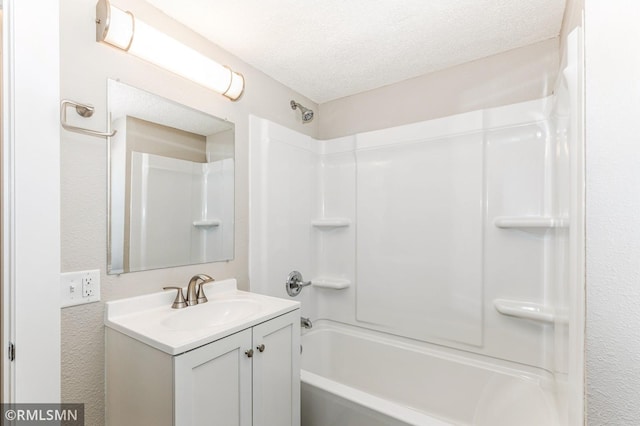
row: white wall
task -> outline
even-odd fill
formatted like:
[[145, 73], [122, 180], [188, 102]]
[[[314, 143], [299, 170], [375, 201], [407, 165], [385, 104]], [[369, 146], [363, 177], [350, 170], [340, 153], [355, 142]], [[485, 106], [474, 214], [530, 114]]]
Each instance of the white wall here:
[[[106, 262], [107, 190], [107, 154], [105, 140], [62, 131], [61, 150], [61, 260], [63, 272], [90, 269], [101, 269], [102, 301], [158, 291], [165, 285], [186, 284], [191, 276], [197, 273], [206, 273], [218, 279], [236, 277], [241, 288], [248, 288], [248, 115], [254, 113], [306, 134], [316, 134], [317, 121], [302, 125], [299, 112], [290, 110], [289, 101], [295, 99], [316, 110], [314, 103], [225, 52], [156, 10], [142, 0], [113, 0], [112, 4], [131, 11], [141, 19], [245, 75], [247, 89], [240, 101], [232, 102], [221, 96], [109, 46], [95, 42], [95, 0], [66, 0], [60, 4], [60, 70], [61, 96], [96, 106], [95, 117], [81, 120], [76, 114], [68, 114], [75, 124], [102, 130], [106, 127], [107, 78], [113, 78], [236, 123], [235, 228], [235, 259], [231, 261], [110, 276], [105, 275]], [[62, 313], [62, 397], [64, 401], [86, 403], [86, 423], [91, 426], [104, 424], [104, 369], [103, 302], [64, 309]]]
[[640, 231], [640, 55], [638, 47], [640, 36], [640, 3], [635, 0], [615, 0], [604, 2], [597, 0], [585, 0], [586, 115], [586, 186], [587, 211], [586, 222], [587, 256], [586, 272], [587, 288], [587, 412], [589, 425], [637, 425], [640, 418]]
[[544, 97], [551, 94], [559, 66], [559, 38], [554, 38], [525, 47], [516, 49], [380, 88], [321, 104], [317, 116], [319, 123], [318, 139], [327, 139], [443, 117], [465, 112], [511, 104]]

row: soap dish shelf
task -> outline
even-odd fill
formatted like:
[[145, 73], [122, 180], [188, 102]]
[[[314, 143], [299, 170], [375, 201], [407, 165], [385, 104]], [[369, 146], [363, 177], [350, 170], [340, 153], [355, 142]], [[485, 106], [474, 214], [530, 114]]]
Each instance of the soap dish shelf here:
[[194, 221], [193, 224], [194, 227], [199, 228], [207, 229], [220, 226], [222, 222], [218, 219], [211, 219], [209, 220], [204, 220]]
[[494, 299], [494, 308], [502, 315], [523, 319], [531, 320], [547, 324], [553, 324], [557, 322], [562, 322], [553, 308], [536, 303], [531, 302], [501, 299]]
[[536, 216], [499, 216], [494, 219], [494, 225], [499, 228], [506, 229], [540, 229], [563, 228], [568, 227], [569, 223], [568, 219], [560, 217]]
[[333, 217], [329, 218], [321, 218], [315, 219], [311, 221], [311, 225], [316, 228], [325, 229], [344, 227], [350, 226], [351, 220], [347, 218], [337, 217]]
[[351, 284], [350, 280], [339, 278], [323, 277], [319, 277], [311, 280], [312, 286], [317, 287], [339, 290], [348, 288]]

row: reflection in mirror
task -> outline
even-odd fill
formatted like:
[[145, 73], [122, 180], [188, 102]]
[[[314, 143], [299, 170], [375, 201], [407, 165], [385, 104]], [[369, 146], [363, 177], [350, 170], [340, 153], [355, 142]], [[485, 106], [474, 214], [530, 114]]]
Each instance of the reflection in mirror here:
[[108, 273], [113, 274], [233, 259], [234, 245], [234, 124], [114, 80], [108, 80], [108, 106], [112, 129], [118, 132], [109, 140], [109, 226]]

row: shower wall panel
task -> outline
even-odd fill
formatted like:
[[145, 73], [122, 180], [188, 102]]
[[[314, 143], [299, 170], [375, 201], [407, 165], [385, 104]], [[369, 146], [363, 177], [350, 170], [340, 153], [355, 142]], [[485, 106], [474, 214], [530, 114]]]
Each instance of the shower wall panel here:
[[[250, 177], [252, 192], [250, 211], [251, 246], [250, 253], [250, 275], [252, 291], [279, 297], [287, 298], [284, 283], [288, 274], [294, 270], [300, 271], [305, 279], [309, 279], [315, 263], [313, 231], [309, 224], [318, 204], [318, 177], [319, 157], [318, 144], [309, 137], [285, 128], [274, 123], [251, 117], [250, 122], [251, 143], [250, 162]], [[308, 298], [309, 292], [305, 291], [299, 297], [303, 303], [303, 315], [314, 316], [313, 299]]]
[[547, 292], [547, 287], [554, 284], [547, 281], [547, 273], [555, 261], [547, 247], [552, 230], [548, 228], [508, 227], [496, 226], [500, 218], [536, 218], [553, 217], [547, 197], [551, 188], [547, 170], [551, 139], [547, 120], [537, 122], [499, 128], [485, 132], [486, 150], [486, 223], [484, 239], [484, 289], [485, 311], [484, 325], [486, 330], [484, 346], [487, 354], [532, 365], [551, 367], [550, 360], [546, 358], [551, 337], [549, 324], [500, 314], [493, 305], [495, 300], [524, 301], [540, 306], [555, 306], [554, 301]]
[[313, 301], [316, 312], [341, 322], [352, 323], [356, 321], [353, 305], [356, 290], [355, 281], [356, 255], [355, 244], [357, 226], [356, 217], [356, 184], [355, 137], [345, 137], [328, 144], [320, 143], [321, 152], [318, 177], [320, 186], [318, 195], [320, 202], [311, 220], [340, 220], [348, 226], [324, 227], [312, 226], [312, 234], [315, 252], [311, 252], [314, 260], [311, 278], [317, 281], [333, 282], [340, 280], [345, 283], [349, 283], [348, 287], [339, 290], [317, 286], [313, 286]]
[[483, 133], [465, 135], [404, 143], [391, 135], [386, 145], [369, 148], [359, 146], [357, 153], [357, 274], [358, 280], [356, 309], [358, 321], [374, 324], [393, 333], [421, 340], [439, 338], [478, 346], [482, 345], [482, 256], [483, 208]]

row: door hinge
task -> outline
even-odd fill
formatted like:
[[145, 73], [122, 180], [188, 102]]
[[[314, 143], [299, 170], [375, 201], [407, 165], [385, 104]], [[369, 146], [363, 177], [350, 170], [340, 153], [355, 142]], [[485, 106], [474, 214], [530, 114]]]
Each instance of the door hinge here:
[[15, 359], [15, 346], [14, 344], [10, 342], [9, 344], [8, 351], [8, 357], [9, 361], [14, 361]]

